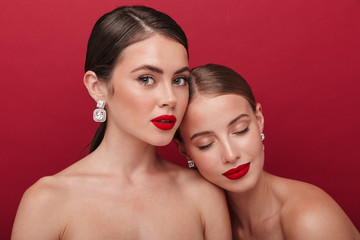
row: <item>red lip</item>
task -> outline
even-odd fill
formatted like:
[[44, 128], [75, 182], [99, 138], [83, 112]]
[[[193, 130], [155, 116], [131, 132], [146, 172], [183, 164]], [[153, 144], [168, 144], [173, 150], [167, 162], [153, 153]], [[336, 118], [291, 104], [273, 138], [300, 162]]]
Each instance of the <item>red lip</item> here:
[[157, 117], [151, 120], [152, 123], [158, 128], [162, 130], [169, 130], [173, 128], [176, 122], [176, 117], [173, 115], [163, 115], [158, 117]]
[[241, 178], [246, 175], [249, 170], [250, 166], [250, 163], [246, 163], [246, 164], [239, 165], [238, 167], [230, 169], [231, 170], [229, 170], [222, 174], [229, 179], [234, 180], [240, 179]]

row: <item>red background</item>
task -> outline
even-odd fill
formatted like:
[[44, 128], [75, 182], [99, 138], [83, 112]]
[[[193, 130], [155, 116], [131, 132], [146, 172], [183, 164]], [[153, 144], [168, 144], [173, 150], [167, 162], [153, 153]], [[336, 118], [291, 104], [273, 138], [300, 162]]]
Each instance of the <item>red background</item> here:
[[[1, 160], [0, 177], [1, 190], [0, 239], [9, 238], [16, 210], [23, 192], [41, 176], [54, 174], [87, 154], [83, 150], [91, 139], [97, 126], [92, 120], [92, 112], [95, 106], [84, 87], [82, 81], [87, 39], [94, 23], [102, 14], [120, 5], [144, 4], [168, 13], [182, 26], [189, 38], [191, 67], [210, 62], [229, 66], [241, 73], [253, 88], [256, 98], [263, 105], [265, 120], [266, 169], [275, 174], [312, 183], [322, 188], [335, 198], [359, 229], [360, 225], [359, 151], [360, 93], [360, 0], [304, 0], [300, 1], [286, 0], [267, 1], [263, 0], [196, 1], [192, 0], [173, 1], [159, 0], [154, 1], [76, 0], [54, 0], [18, 1], [2, 0], [0, 19], [1, 132], [0, 139], [0, 156]], [[166, 158], [183, 165], [184, 161], [173, 144], [158, 151]]]

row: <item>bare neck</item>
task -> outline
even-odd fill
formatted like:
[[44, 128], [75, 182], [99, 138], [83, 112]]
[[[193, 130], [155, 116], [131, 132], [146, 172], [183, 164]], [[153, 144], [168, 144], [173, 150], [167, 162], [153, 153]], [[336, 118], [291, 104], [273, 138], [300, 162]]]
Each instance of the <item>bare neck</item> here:
[[232, 225], [236, 227], [240, 228], [247, 232], [252, 232], [255, 226], [266, 220], [270, 218], [279, 212], [280, 206], [280, 202], [277, 198], [271, 186], [271, 182], [272, 176], [264, 171], [263, 171], [258, 181], [254, 187], [248, 191], [239, 193], [231, 192], [226, 192], [227, 199], [231, 217]]
[[146, 142], [140, 140], [131, 135], [107, 128], [103, 140], [97, 149], [89, 156], [93, 163], [95, 163], [100, 171], [108, 172], [121, 173], [127, 176], [130, 176], [140, 171], [143, 172], [152, 172], [161, 167], [163, 161], [159, 157], [156, 152], [156, 147]]

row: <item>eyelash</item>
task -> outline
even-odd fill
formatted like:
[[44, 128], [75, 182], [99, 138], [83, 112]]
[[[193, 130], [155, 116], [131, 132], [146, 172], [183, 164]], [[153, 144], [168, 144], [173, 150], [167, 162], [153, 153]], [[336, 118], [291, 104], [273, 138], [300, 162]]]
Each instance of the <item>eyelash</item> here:
[[[145, 75], [138, 78], [138, 80], [144, 85], [152, 85], [156, 82], [155, 81], [153, 77], [148, 75]], [[180, 86], [183, 86], [188, 84], [188, 78], [184, 76], [180, 76], [182, 77], [178, 77], [173, 80], [173, 84]], [[184, 81], [179, 84], [177, 84], [178, 79], [179, 81], [183, 80]], [[150, 83], [147, 82], [151, 79], [153, 81]]]
[[174, 83], [178, 80], [182, 80], [185, 81], [181, 84], [177, 84], [175, 85], [183, 86], [189, 83], [187, 82], [189, 81], [187, 77], [183, 76], [179, 77], [178, 77], [173, 80], [173, 84]]
[[212, 142], [208, 144], [203, 146], [198, 146], [199, 151], [200, 150], [204, 150], [210, 147], [214, 142]]
[[249, 127], [246, 127], [244, 130], [232, 133], [235, 135], [240, 135], [246, 133], [249, 129]]
[[[210, 147], [214, 142], [214, 141], [206, 145], [202, 146], [198, 146], [199, 151], [200, 150], [204, 150]], [[235, 135], [240, 135], [245, 133], [249, 131], [249, 128], [248, 127], [244, 129], [244, 130], [232, 133]]]
[[[138, 78], [138, 80], [144, 85], [152, 85], [155, 81], [153, 77], [148, 75], [145, 75]], [[152, 79], [153, 83], [149, 84], [146, 82], [150, 79]]]

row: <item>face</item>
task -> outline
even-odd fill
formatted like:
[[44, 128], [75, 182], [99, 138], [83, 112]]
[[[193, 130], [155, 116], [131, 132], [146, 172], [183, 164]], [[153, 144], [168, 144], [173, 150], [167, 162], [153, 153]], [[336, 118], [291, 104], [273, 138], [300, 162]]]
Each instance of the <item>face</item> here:
[[260, 135], [263, 127], [263, 117], [260, 110], [260, 104], [258, 104], [256, 113], [251, 109], [250, 105], [244, 97], [232, 94], [218, 96], [208, 95], [197, 95], [189, 105], [180, 129], [187, 155], [193, 159], [202, 176], [211, 182], [229, 191], [236, 192], [243, 192], [252, 188], [259, 178], [263, 168], [264, 156], [263, 147]]
[[167, 145], [172, 139], [174, 134], [182, 119], [188, 102], [188, 85], [187, 80], [189, 76], [188, 57], [186, 49], [179, 43], [169, 38], [158, 35], [154, 35], [149, 38], [129, 46], [123, 51], [121, 59], [115, 67], [110, 81], [112, 92], [106, 101], [107, 105], [106, 109], [108, 113], [107, 131], [127, 136], [157, 146]]

